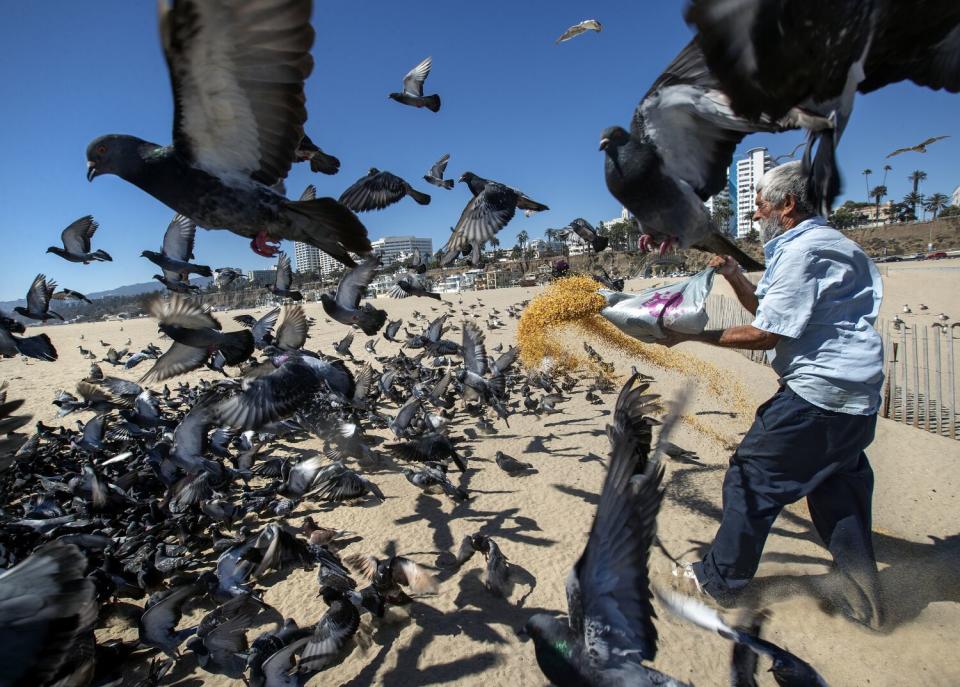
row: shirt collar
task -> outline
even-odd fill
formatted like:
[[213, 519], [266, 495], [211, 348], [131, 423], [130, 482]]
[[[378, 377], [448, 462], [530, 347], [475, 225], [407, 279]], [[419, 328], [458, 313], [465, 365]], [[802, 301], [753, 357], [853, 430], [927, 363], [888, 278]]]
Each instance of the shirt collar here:
[[809, 230], [819, 226], [823, 226], [829, 224], [823, 217], [816, 215], [805, 220], [796, 226], [778, 235], [766, 243], [763, 247], [765, 258], [768, 262], [775, 253], [782, 243], [788, 242]]

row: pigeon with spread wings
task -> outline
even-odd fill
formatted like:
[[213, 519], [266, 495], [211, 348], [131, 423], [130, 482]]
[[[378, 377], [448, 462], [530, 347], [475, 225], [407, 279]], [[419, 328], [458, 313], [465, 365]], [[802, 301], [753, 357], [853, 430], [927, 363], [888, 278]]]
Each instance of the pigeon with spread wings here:
[[656, 80], [635, 110], [629, 131], [617, 126], [607, 128], [601, 133], [600, 149], [605, 152], [605, 176], [608, 189], [639, 221], [642, 231], [640, 246], [644, 251], [659, 243], [661, 254], [672, 247], [686, 248], [691, 247], [733, 257], [748, 270], [762, 269], [762, 264], [746, 254], [712, 223], [703, 202], [727, 187], [729, 166], [737, 145], [747, 134], [759, 131], [780, 131], [790, 127], [788, 122], [754, 121], [735, 115], [730, 108], [728, 99], [706, 67], [702, 54], [695, 41], [691, 41]]
[[910, 152], [927, 153], [927, 146], [939, 141], [951, 137], [948, 135], [942, 135], [940, 136], [931, 137], [916, 145], [897, 149], [887, 155], [886, 158], [890, 158], [903, 153]]
[[98, 250], [91, 252], [91, 240], [99, 225], [90, 214], [77, 220], [66, 227], [61, 234], [61, 240], [63, 248], [52, 246], [47, 249], [46, 253], [53, 253], [68, 261], [88, 264], [92, 261], [112, 261], [112, 257], [104, 250]]
[[438, 112], [441, 106], [441, 101], [439, 95], [424, 96], [423, 89], [424, 83], [432, 68], [432, 57], [427, 57], [405, 75], [403, 82], [403, 91], [390, 93], [389, 98], [408, 106], [419, 108], [426, 108], [433, 112]]
[[594, 19], [588, 19], [570, 27], [555, 41], [558, 44], [567, 41], [588, 31], [601, 32], [603, 27], [600, 22]]
[[173, 144], [165, 147], [128, 135], [111, 134], [97, 138], [87, 148], [88, 180], [104, 174], [116, 174], [207, 229], [225, 229], [250, 239], [252, 249], [261, 256], [274, 257], [279, 239], [287, 239], [312, 244], [349, 267], [355, 264], [348, 252], [365, 253], [371, 249], [366, 229], [353, 213], [330, 197], [293, 202], [271, 188], [287, 176], [304, 136], [303, 125], [307, 116], [303, 83], [314, 67], [310, 52], [315, 34], [310, 24], [311, 0], [252, 0], [242, 3], [204, 2], [177, 0], [171, 5], [160, 3], [160, 31], [175, 102]]
[[365, 293], [367, 287], [372, 281], [380, 265], [379, 256], [373, 255], [343, 276], [334, 295], [327, 293], [320, 294], [322, 305], [327, 315], [339, 322], [348, 325], [355, 325], [361, 328], [365, 334], [372, 335], [378, 332], [386, 321], [386, 313], [369, 303], [365, 303], [360, 308], [360, 302]]

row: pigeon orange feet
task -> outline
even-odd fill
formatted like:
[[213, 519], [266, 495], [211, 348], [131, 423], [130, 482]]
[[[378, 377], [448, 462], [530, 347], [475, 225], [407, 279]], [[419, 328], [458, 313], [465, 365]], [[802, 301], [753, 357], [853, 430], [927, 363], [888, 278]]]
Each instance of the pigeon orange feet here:
[[257, 254], [267, 258], [275, 257], [279, 251], [280, 246], [279, 241], [272, 239], [266, 231], [260, 231], [250, 243], [252, 250]]

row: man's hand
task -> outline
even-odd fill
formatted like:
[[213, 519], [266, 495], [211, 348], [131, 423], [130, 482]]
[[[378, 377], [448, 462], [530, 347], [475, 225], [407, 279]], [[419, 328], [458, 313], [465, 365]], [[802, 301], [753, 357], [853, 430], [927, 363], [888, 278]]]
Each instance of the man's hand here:
[[729, 277], [739, 272], [740, 266], [738, 262], [730, 256], [726, 256], [716, 255], [709, 261], [708, 266], [716, 269], [718, 273], [725, 277]]

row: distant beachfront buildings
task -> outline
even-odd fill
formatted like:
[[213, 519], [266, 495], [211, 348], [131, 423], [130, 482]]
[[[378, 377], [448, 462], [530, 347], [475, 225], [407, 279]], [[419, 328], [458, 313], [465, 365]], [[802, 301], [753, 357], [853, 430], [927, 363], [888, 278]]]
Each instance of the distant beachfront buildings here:
[[763, 147], [757, 147], [747, 151], [746, 156], [736, 162], [736, 202], [735, 206], [736, 232], [736, 238], [744, 238], [756, 227], [752, 219], [756, 209], [755, 199], [756, 193], [756, 185], [764, 174], [775, 166], [774, 162], [767, 149]]
[[380, 255], [384, 266], [388, 266], [413, 254], [415, 250], [419, 250], [422, 257], [427, 260], [433, 253], [432, 239], [412, 236], [390, 236], [371, 241], [373, 251]]

